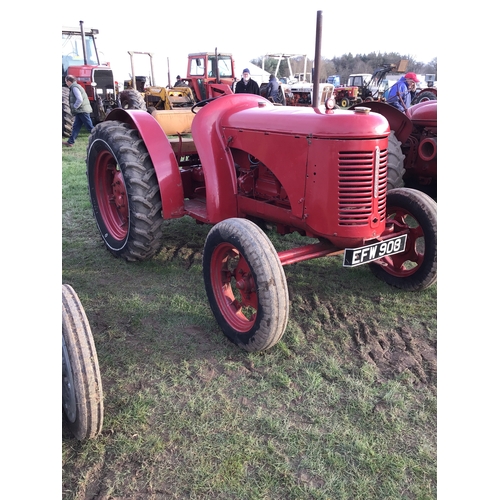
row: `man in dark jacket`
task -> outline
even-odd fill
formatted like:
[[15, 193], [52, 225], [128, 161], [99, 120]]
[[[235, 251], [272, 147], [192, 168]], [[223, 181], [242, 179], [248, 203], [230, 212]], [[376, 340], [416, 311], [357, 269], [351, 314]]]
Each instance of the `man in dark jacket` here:
[[269, 78], [269, 82], [266, 91], [266, 98], [270, 100], [270, 101], [274, 103], [278, 103], [279, 102], [278, 98], [278, 94], [279, 84], [274, 74], [271, 74]]
[[180, 75], [177, 75], [176, 80], [176, 84], [175, 82], [174, 87], [187, 87], [188, 85], [181, 79]]
[[66, 75], [65, 82], [70, 89], [69, 98], [71, 111], [75, 118], [74, 121], [71, 135], [67, 142], [63, 142], [64, 146], [72, 147], [81, 129], [82, 125], [84, 125], [90, 133], [93, 128], [93, 124], [90, 115], [93, 112], [87, 94], [82, 86], [77, 83], [75, 77], [71, 75]]
[[260, 95], [259, 87], [258, 83], [254, 80], [250, 78], [250, 73], [248, 68], [243, 69], [243, 76], [241, 80], [236, 83], [235, 93], [249, 93], [253, 94]]

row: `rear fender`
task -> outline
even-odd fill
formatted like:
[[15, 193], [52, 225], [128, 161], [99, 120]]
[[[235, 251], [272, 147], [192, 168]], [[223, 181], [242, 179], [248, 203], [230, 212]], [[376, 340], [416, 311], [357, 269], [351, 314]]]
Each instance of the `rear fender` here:
[[406, 116], [407, 115], [396, 108], [383, 102], [371, 101], [354, 105], [350, 109], [357, 107], [368, 107], [374, 112], [378, 113], [385, 117], [389, 123], [390, 129], [394, 131], [397, 138], [403, 144], [407, 141], [413, 129], [412, 121]]
[[113, 120], [123, 122], [138, 130], [141, 137], [149, 153], [158, 179], [164, 219], [181, 217], [185, 214], [184, 205], [184, 196], [182, 182], [176, 156], [168, 139], [157, 121], [147, 112], [140, 110], [126, 110], [117, 107], [108, 114], [106, 121]]

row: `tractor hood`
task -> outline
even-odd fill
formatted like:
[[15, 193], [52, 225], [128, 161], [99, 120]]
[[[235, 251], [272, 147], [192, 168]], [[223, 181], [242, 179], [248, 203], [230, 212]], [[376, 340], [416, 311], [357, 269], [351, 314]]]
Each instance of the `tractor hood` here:
[[[282, 134], [329, 139], [346, 139], [369, 138], [388, 136], [390, 131], [388, 121], [379, 114], [372, 112], [367, 108], [362, 108], [354, 111], [338, 110], [327, 111], [323, 108], [275, 106], [262, 97], [243, 94], [229, 95], [219, 99], [233, 99], [235, 106], [228, 107], [226, 112], [221, 115], [219, 126], [241, 130], [260, 131], [264, 133]], [[246, 100], [246, 105], [243, 109], [238, 107], [239, 101]]]

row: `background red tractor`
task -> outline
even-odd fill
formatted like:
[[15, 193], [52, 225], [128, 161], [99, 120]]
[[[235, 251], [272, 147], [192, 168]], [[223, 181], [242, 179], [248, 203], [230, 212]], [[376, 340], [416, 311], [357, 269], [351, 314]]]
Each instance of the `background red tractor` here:
[[83, 21], [80, 21], [80, 28], [62, 27], [62, 135], [67, 137], [71, 134], [73, 119], [69, 104], [69, 90], [65, 82], [65, 77], [69, 74], [74, 76], [87, 93], [92, 109], [91, 117], [94, 124], [102, 122], [109, 111], [117, 106], [117, 89], [112, 70], [108, 65], [100, 62], [96, 41], [99, 30], [92, 28], [84, 30]]
[[[325, 108], [275, 106], [259, 95], [233, 94], [201, 101], [195, 105], [191, 140], [170, 141], [158, 121], [145, 111], [116, 109], [91, 134], [87, 151], [87, 171], [90, 197], [96, 222], [107, 249], [114, 255], [130, 261], [148, 259], [160, 250], [163, 220], [190, 216], [198, 222], [212, 225], [203, 250], [203, 275], [207, 296], [214, 315], [225, 335], [237, 345], [250, 352], [268, 349], [279, 341], [287, 325], [289, 308], [288, 290], [283, 266], [322, 256], [343, 255], [346, 268], [366, 263], [376, 276], [390, 285], [406, 290], [423, 290], [437, 281], [437, 203], [424, 193], [406, 188], [387, 190], [390, 128], [386, 118], [365, 108], [354, 110], [336, 110], [331, 99]], [[295, 232], [318, 241], [278, 253], [262, 228], [271, 224], [280, 235]], [[317, 104], [318, 79], [314, 83]], [[321, 63], [317, 48], [316, 67]]]
[[[234, 61], [232, 55], [228, 53], [219, 54], [216, 48], [214, 52], [200, 52], [188, 54], [187, 76], [181, 79], [185, 86], [175, 87], [170, 86], [170, 77], [168, 87], [155, 86], [152, 54], [148, 52], [129, 52], [131, 57], [132, 79], [126, 82], [126, 89], [121, 94], [132, 93], [121, 99], [122, 107], [126, 109], [140, 109], [147, 110], [160, 124], [167, 135], [176, 135], [189, 134], [194, 115], [191, 111], [191, 106], [197, 102], [227, 94], [233, 94], [232, 87], [234, 80]], [[147, 54], [150, 58], [151, 70], [150, 85], [146, 84], [148, 77], [135, 75], [133, 58], [134, 54]]]
[[389, 180], [389, 189], [404, 186], [415, 188], [425, 192], [437, 200], [437, 100], [425, 100], [409, 108], [403, 113], [394, 107], [382, 102], [364, 102], [361, 106], [370, 108], [374, 112], [380, 113], [387, 118], [391, 129], [390, 141]]

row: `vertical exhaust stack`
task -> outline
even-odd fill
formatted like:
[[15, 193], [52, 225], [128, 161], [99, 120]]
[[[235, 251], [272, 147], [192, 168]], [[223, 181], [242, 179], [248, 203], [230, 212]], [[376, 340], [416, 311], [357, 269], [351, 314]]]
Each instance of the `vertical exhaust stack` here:
[[322, 11], [317, 11], [316, 37], [315, 56], [313, 71], [313, 101], [312, 103], [314, 108], [319, 108], [319, 77], [321, 61], [321, 49], [322, 27]]
[[218, 57], [217, 46], [215, 49], [215, 61], [216, 67], [215, 69], [216, 83], [219, 84], [221, 83], [219, 71], [218, 61]]
[[87, 58], [86, 45], [85, 34], [83, 25], [83, 21], [79, 21], [80, 25], [81, 35], [82, 39], [83, 55], [84, 61], [84, 65], [87, 65], [88, 63]]

